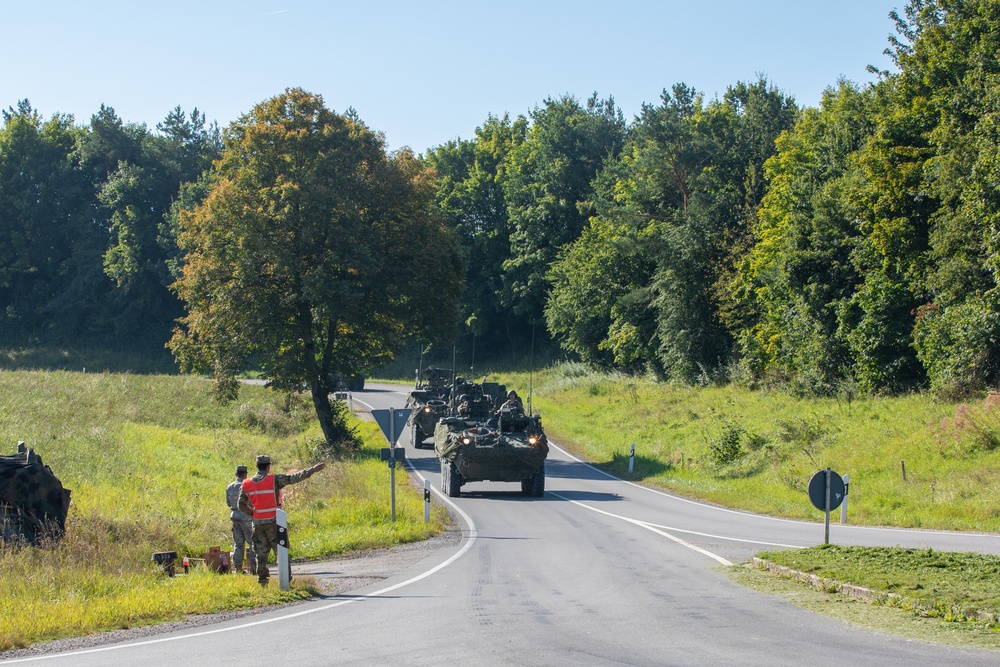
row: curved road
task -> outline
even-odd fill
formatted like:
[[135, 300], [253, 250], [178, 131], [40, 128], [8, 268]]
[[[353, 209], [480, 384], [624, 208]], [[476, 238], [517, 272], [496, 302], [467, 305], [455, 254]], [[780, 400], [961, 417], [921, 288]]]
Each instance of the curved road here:
[[[718, 567], [743, 560], [766, 548], [811, 546], [823, 542], [823, 524], [774, 519], [709, 506], [612, 478], [554, 447], [546, 464], [546, 497], [524, 498], [516, 484], [470, 483], [453, 503], [437, 493], [434, 502], [449, 502], [463, 525], [464, 540], [458, 547], [439, 550], [382, 583], [341, 596], [202, 628], [160, 635], [152, 639], [30, 659], [55, 665], [246, 665], [251, 660], [300, 665], [844, 665], [1000, 665], [1000, 652], [953, 649], [871, 633], [733, 584]], [[838, 544], [893, 545], [1000, 554], [1000, 536], [831, 525], [831, 541]], [[354, 397], [355, 403], [377, 408], [403, 407], [408, 388], [375, 384]], [[401, 438], [415, 472], [439, 488], [439, 466], [432, 449], [413, 449], [407, 430]]]

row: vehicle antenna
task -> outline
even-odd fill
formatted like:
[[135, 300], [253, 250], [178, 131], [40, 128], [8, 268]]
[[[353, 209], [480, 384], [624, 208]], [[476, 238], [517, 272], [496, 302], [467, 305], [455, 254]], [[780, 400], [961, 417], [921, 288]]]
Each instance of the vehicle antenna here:
[[532, 319], [532, 336], [529, 360], [529, 385], [528, 394], [527, 411], [530, 416], [532, 413], [531, 406], [531, 402], [533, 391], [533, 356], [535, 336], [535, 329], [536, 321]]
[[418, 343], [420, 347], [420, 355], [419, 357], [415, 388], [419, 387], [421, 374], [422, 374], [422, 359], [424, 352], [424, 348], [422, 344]]
[[452, 375], [450, 398], [449, 412], [454, 414], [455, 388], [457, 361], [457, 345], [453, 345], [453, 352]]

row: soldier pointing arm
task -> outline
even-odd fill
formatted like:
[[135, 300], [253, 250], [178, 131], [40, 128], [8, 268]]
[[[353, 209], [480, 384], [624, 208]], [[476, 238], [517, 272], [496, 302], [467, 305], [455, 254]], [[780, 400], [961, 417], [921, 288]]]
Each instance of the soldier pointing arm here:
[[310, 468], [293, 474], [271, 474], [271, 460], [266, 454], [256, 458], [257, 474], [252, 478], [244, 481], [239, 498], [239, 510], [253, 516], [253, 546], [257, 557], [256, 570], [260, 584], [266, 587], [269, 577], [268, 558], [271, 551], [276, 550], [278, 539], [276, 516], [277, 509], [281, 506], [281, 489], [288, 485], [297, 483], [324, 469], [326, 464], [321, 462]]

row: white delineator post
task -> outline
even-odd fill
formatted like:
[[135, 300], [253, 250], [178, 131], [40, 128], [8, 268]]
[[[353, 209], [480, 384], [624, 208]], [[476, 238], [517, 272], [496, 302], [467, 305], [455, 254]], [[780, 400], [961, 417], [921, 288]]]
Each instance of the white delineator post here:
[[[289, 552], [287, 544], [282, 544], [280, 540], [277, 549], [277, 561], [279, 585], [280, 590], [289, 592], [291, 576], [290, 569]], [[279, 508], [276, 512], [276, 522], [279, 528], [279, 536], [282, 532], [287, 536], [287, 515], [284, 510]]]
[[841, 524], [848, 524], [848, 500], [849, 478], [849, 474], [845, 474], [843, 477], [845, 487], [845, 491], [841, 508], [841, 515], [840, 520]]
[[427, 478], [424, 481], [424, 522], [428, 523], [430, 519], [430, 503], [431, 497], [430, 486], [430, 482]]

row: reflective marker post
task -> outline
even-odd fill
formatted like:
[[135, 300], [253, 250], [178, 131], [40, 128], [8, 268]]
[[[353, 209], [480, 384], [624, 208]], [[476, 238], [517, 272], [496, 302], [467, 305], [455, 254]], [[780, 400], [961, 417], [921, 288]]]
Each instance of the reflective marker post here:
[[278, 528], [279, 538], [277, 548], [277, 561], [279, 585], [280, 590], [289, 592], [291, 579], [289, 553], [289, 546], [287, 530], [287, 515], [285, 511], [279, 508], [276, 512], [276, 521]]
[[424, 479], [424, 522], [428, 523], [430, 519], [430, 499], [431, 501], [430, 483], [428, 479]]
[[633, 473], [634, 466], [635, 452], [635, 445], [634, 442], [631, 446], [631, 450], [629, 460], [629, 466], [628, 471], [630, 474]]
[[840, 520], [841, 524], [848, 524], [848, 504], [849, 482], [849, 474], [844, 474], [843, 479], [845, 488], [843, 502], [841, 506], [841, 515]]

